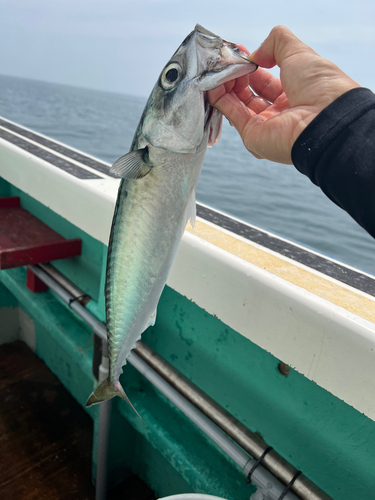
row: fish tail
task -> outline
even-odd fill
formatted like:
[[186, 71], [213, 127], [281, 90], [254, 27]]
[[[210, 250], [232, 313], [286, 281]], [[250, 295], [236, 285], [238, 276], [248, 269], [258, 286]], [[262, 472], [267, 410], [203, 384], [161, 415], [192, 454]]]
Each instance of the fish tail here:
[[130, 406], [139, 418], [142, 420], [140, 416], [130, 401], [121, 385], [119, 381], [111, 383], [108, 377], [92, 392], [88, 399], [86, 403], [86, 407], [106, 401], [114, 397], [114, 396], [118, 396], [125, 400]]

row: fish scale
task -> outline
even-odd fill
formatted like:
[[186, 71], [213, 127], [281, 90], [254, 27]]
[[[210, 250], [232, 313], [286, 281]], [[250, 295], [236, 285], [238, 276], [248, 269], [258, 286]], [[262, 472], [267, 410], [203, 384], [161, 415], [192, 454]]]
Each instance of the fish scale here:
[[[117, 212], [112, 243], [112, 250], [106, 288], [106, 301], [110, 304], [107, 327], [110, 334], [109, 346], [111, 352], [131, 349], [148, 324], [150, 316], [154, 313], [157, 302], [164, 287], [172, 258], [173, 244], [177, 234], [182, 234], [185, 226], [183, 215], [186, 203], [176, 187], [164, 197], [159, 193], [165, 193], [171, 183], [170, 177], [163, 172], [154, 172], [147, 177], [139, 181], [128, 180], [123, 183], [122, 189], [128, 192], [127, 196], [120, 196], [119, 210]], [[111, 356], [111, 372], [116, 376], [121, 373], [121, 356]], [[123, 336], [124, 329], [131, 332], [124, 341]], [[155, 212], [163, 215], [158, 218], [154, 216]], [[159, 177], [157, 181], [150, 176]], [[116, 301], [111, 300], [116, 297]]]
[[90, 396], [86, 404], [90, 406], [118, 395], [124, 399], [132, 406], [119, 381], [122, 370], [130, 353], [146, 328], [155, 322], [156, 308], [180, 243], [188, 218], [194, 225], [195, 215], [195, 193], [207, 146], [216, 143], [220, 135], [222, 115], [216, 110], [211, 110], [204, 92], [231, 79], [253, 72], [257, 67], [247, 59], [247, 54], [241, 54], [234, 44], [223, 41], [220, 37], [197, 25], [180, 46], [164, 68], [149, 98], [134, 136], [131, 151], [116, 161], [110, 171], [122, 177], [116, 203], [109, 244], [105, 293], [109, 355], [109, 376]]

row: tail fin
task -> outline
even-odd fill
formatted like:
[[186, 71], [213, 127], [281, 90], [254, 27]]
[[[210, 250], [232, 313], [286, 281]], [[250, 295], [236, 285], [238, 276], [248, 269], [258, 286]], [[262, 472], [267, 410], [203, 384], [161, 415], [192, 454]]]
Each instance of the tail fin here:
[[126, 401], [141, 420], [142, 420], [140, 416], [130, 401], [118, 380], [115, 384], [111, 384], [108, 378], [107, 378], [92, 392], [86, 403], [86, 408], [96, 404], [109, 400], [115, 396], [119, 396]]

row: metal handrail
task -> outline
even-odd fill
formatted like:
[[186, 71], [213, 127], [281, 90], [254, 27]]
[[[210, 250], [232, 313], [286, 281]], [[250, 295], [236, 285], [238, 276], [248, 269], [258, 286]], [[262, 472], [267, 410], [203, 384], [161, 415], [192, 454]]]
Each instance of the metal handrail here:
[[[158, 373], [198, 408], [239, 445], [253, 457], [257, 459], [270, 447], [260, 436], [252, 432], [237, 419], [165, 360], [151, 348], [139, 340], [134, 351], [143, 359]], [[299, 471], [273, 449], [262, 458], [262, 464], [284, 484], [287, 485]], [[290, 489], [304, 500], [334, 500], [304, 475], [300, 474]]]
[[[134, 350], [136, 357], [147, 363], [150, 367], [221, 429], [236, 443], [244, 450], [255, 459], [261, 457], [269, 445], [256, 434], [251, 431], [226, 410], [217, 403], [176, 369], [142, 341], [138, 341]], [[61, 287], [59, 283], [59, 272], [54, 268], [53, 277], [49, 275], [48, 268], [42, 269], [38, 266], [29, 266], [32, 271], [53, 290], [92, 327], [95, 333], [106, 343], [107, 339], [105, 325], [98, 320], [77, 301], [71, 301], [71, 296], [64, 288], [64, 282], [65, 278], [62, 274]], [[288, 485], [297, 473], [297, 469], [293, 466], [274, 450], [270, 450], [262, 460], [262, 465], [268, 469], [283, 485]], [[303, 500], [334, 500], [304, 475], [300, 474], [291, 486], [290, 491], [295, 493]], [[132, 364], [132, 354], [128, 360]]]

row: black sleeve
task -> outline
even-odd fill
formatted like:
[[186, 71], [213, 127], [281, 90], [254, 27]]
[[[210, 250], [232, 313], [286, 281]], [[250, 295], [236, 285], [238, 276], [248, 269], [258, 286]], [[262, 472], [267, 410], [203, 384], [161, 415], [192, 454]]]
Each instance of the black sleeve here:
[[337, 99], [321, 112], [306, 128], [297, 139], [292, 150], [292, 160], [296, 168], [311, 179], [332, 201], [345, 210], [366, 230], [375, 238], [375, 94], [368, 89], [362, 88], [356, 88], [346, 93]]

